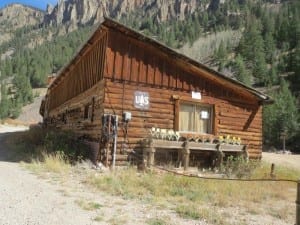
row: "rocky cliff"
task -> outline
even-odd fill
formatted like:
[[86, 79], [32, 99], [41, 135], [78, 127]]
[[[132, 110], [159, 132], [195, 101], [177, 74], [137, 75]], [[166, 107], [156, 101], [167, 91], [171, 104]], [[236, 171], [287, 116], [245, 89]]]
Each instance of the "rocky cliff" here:
[[111, 18], [119, 19], [124, 16], [128, 16], [130, 13], [138, 11], [141, 16], [150, 16], [155, 18], [159, 22], [163, 22], [167, 20], [184, 20], [186, 16], [192, 14], [200, 7], [205, 8], [199, 0], [122, 0], [65, 0], [67, 1], [60, 0], [55, 7], [49, 6], [47, 8], [47, 13], [44, 19], [44, 23], [48, 25], [65, 25], [72, 30], [81, 25], [90, 24], [95, 24], [99, 22], [103, 16], [113, 17]]

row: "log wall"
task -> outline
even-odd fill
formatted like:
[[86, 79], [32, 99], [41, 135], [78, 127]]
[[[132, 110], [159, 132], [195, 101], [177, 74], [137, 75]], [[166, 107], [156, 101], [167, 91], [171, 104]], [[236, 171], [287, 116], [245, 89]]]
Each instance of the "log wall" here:
[[[45, 122], [49, 127], [53, 127], [65, 130], [71, 130], [76, 133], [80, 136], [84, 136], [86, 139], [99, 142], [101, 133], [102, 116], [104, 111], [103, 105], [104, 99], [104, 79], [100, 82], [99, 82], [91, 88], [75, 97], [67, 101], [58, 107], [50, 111], [49, 115]], [[84, 118], [85, 110], [87, 106], [91, 106], [91, 113], [89, 118]]]
[[[174, 129], [176, 121], [175, 118], [176, 100], [171, 97], [175, 95], [180, 97], [184, 102], [187, 101], [214, 105], [214, 135], [229, 135], [242, 138], [242, 144], [248, 145], [248, 150], [251, 158], [257, 158], [261, 156], [262, 136], [262, 110], [261, 106], [232, 102], [229, 100], [215, 98], [208, 95], [203, 95], [201, 100], [195, 101], [192, 97], [190, 92], [185, 92], [177, 90], [173, 90], [163, 89], [158, 87], [142, 86], [137, 87], [135, 83], [125, 83], [114, 82], [107, 80], [106, 82], [104, 108], [106, 113], [117, 114], [121, 119], [123, 111], [128, 111], [132, 113], [132, 119], [129, 123], [128, 128], [128, 136], [129, 146], [132, 150], [141, 139], [149, 137], [151, 127], [170, 129]], [[149, 93], [150, 107], [148, 110], [141, 110], [134, 107], [134, 92], [138, 90]], [[118, 135], [120, 143], [124, 141], [125, 133], [121, 126]]]
[[[106, 52], [107, 57], [104, 76], [106, 80], [105, 97], [104, 105], [105, 113], [112, 113], [121, 116], [124, 111], [130, 111], [132, 114], [132, 120], [129, 124], [128, 133], [129, 147], [134, 148], [138, 141], [145, 137], [149, 136], [149, 128], [154, 127], [172, 129], [176, 128], [176, 100], [172, 97], [177, 96], [179, 102], [184, 101], [198, 102], [202, 104], [209, 104], [214, 106], [214, 135], [228, 135], [240, 137], [243, 143], [249, 145], [248, 149], [251, 157], [261, 157], [262, 139], [262, 108], [256, 98], [250, 97], [231, 88], [208, 79], [201, 75], [192, 73], [190, 68], [187, 68], [177, 63], [171, 58], [150, 46], [115, 31], [109, 30], [108, 46]], [[149, 92], [150, 102], [150, 108], [147, 110], [136, 109], [133, 104], [135, 91]], [[196, 91], [201, 92], [202, 100], [194, 100], [191, 95], [191, 91]], [[119, 136], [120, 142], [124, 137], [124, 132], [120, 129]]]

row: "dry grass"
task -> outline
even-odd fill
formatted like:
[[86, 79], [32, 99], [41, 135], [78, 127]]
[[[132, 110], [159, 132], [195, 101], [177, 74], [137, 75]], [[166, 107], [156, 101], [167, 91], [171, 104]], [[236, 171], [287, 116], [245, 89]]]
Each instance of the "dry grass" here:
[[118, 214], [116, 215], [115, 215], [108, 220], [107, 223], [111, 225], [122, 225], [127, 223], [128, 222], [128, 218], [127, 220], [126, 216]]
[[145, 222], [149, 225], [170, 225], [167, 221], [166, 219], [162, 218], [151, 218], [149, 219]]
[[30, 163], [23, 163], [24, 167], [35, 173], [40, 174], [44, 172], [50, 172], [54, 173], [65, 174], [69, 173], [71, 169], [71, 165], [65, 161], [64, 157], [60, 154], [43, 154], [43, 159], [42, 161], [36, 160], [34, 160]]
[[203, 61], [205, 59], [209, 58], [214, 51], [218, 48], [221, 42], [223, 42], [227, 48], [233, 48], [237, 46], [241, 37], [241, 32], [239, 31], [227, 30], [225, 31], [218, 32], [216, 33], [210, 34], [204, 37], [201, 37], [193, 43], [192, 47], [191, 45], [187, 44], [180, 49], [180, 51], [189, 56], [199, 61]]
[[[165, 206], [174, 209], [180, 216], [195, 219], [203, 219], [213, 224], [227, 224], [222, 215], [220, 209], [228, 207], [241, 207], [252, 214], [258, 214], [264, 212], [264, 210], [254, 210], [258, 205], [262, 208], [267, 208], [266, 213], [274, 218], [288, 221], [289, 217], [282, 214], [283, 208], [274, 206], [269, 203], [280, 202], [286, 202], [288, 199], [292, 205], [295, 199], [295, 184], [287, 182], [256, 182], [234, 181], [205, 180], [194, 178], [172, 175], [174, 174], [149, 172], [144, 174], [137, 173], [134, 168], [132, 168], [98, 176], [91, 175], [87, 179], [87, 183], [102, 191], [105, 191], [115, 195], [123, 196], [125, 199], [130, 198], [140, 199], [142, 201]], [[300, 177], [300, 172], [285, 168], [277, 167], [277, 178], [292, 179], [296, 179]], [[270, 165], [263, 164], [254, 170], [251, 178], [268, 178]], [[214, 207], [215, 210], [207, 209], [207, 206]], [[289, 191], [281, 191], [283, 190], [291, 190]]]
[[[238, 210], [240, 214], [244, 213], [261, 216], [264, 215], [274, 218], [274, 221], [279, 220], [285, 221], [288, 224], [293, 223], [294, 212], [286, 213], [290, 207], [293, 207], [295, 200], [296, 188], [296, 184], [288, 182], [257, 182], [235, 181], [207, 180], [196, 178], [186, 177], [158, 171], [153, 171], [145, 173], [137, 173], [136, 168], [130, 167], [129, 168], [115, 171], [115, 172], [100, 174], [95, 171], [89, 171], [80, 178], [76, 177], [85, 183], [94, 187], [100, 191], [104, 191], [111, 194], [121, 196], [125, 199], [138, 199], [144, 203], [174, 210], [181, 217], [197, 220], [204, 220], [211, 224], [239, 224], [238, 221], [233, 221], [228, 218], [226, 208], [234, 208]], [[24, 163], [25, 167], [38, 174], [49, 173], [53, 173], [63, 179], [69, 176], [69, 174], [77, 174], [75, 170], [70, 164], [65, 161], [65, 156], [58, 152], [54, 154], [42, 154], [42, 160], [34, 160], [30, 163]], [[300, 171], [278, 166], [275, 171], [277, 179], [283, 179], [298, 180], [300, 176]], [[251, 178], [270, 178], [270, 164], [260, 163], [251, 173]], [[102, 206], [98, 204], [84, 200], [79, 200], [75, 202], [85, 210], [96, 210]], [[107, 222], [110, 224], [122, 224], [126, 222], [128, 218], [122, 217], [113, 217]], [[155, 218], [148, 220], [147, 224], [168, 224], [166, 220], [159, 220]], [[25, 137], [30, 142], [36, 132], [32, 132]], [[104, 219], [100, 214], [95, 220], [100, 222]], [[43, 152], [43, 147], [39, 147], [38, 152]], [[241, 167], [239, 169], [247, 169], [249, 166]], [[40, 146], [38, 142], [34, 146]]]
[[91, 211], [99, 209], [104, 206], [101, 205], [101, 204], [94, 202], [89, 202], [85, 200], [81, 199], [80, 200], [76, 200], [75, 203], [81, 207], [83, 209], [89, 211]]

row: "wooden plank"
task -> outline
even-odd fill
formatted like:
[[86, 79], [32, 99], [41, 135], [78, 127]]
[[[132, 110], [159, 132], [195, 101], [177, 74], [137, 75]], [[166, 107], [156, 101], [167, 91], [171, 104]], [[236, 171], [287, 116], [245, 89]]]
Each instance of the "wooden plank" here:
[[155, 66], [155, 70], [154, 83], [155, 85], [160, 86], [162, 85], [162, 61], [161, 63], [159, 58], [155, 58], [154, 60]]
[[130, 42], [127, 38], [127, 46], [126, 44], [127, 49], [123, 59], [123, 64], [122, 79], [128, 81], [130, 80], [131, 68], [131, 57], [132, 57], [131, 53], [131, 49], [132, 47]]
[[169, 77], [170, 81], [169, 86], [171, 89], [176, 89], [177, 85], [176, 87], [177, 83], [176, 82], [177, 77], [176, 70], [174, 67], [171, 66], [167, 68], [167, 73]]
[[131, 62], [131, 70], [130, 68], [131, 74], [130, 81], [134, 82], [138, 82], [138, 78], [139, 74], [138, 75], [139, 69], [139, 64], [137, 60], [137, 46], [133, 44], [131, 50], [132, 51], [131, 54], [132, 55]]
[[100, 70], [98, 80], [99, 82], [104, 76], [105, 67], [106, 61], [106, 53], [107, 41], [107, 37], [108, 37], [107, 33], [106, 33], [103, 38], [100, 42], [100, 45], [101, 53], [99, 57], [99, 59], [100, 63], [99, 61]]
[[149, 55], [146, 55], [145, 58], [148, 63], [147, 66], [147, 83], [151, 85], [155, 84], [155, 67], [154, 58], [150, 58]]
[[182, 73], [183, 79], [183, 90], [187, 90], [186, 91], [190, 90], [190, 84], [188, 75], [185, 73], [183, 75]]
[[138, 51], [138, 55], [137, 55], [139, 63], [139, 83], [141, 83], [146, 84], [147, 82], [147, 62], [146, 60], [145, 53], [144, 49], [139, 48]]
[[159, 140], [155, 140], [154, 138], [153, 143], [153, 147], [155, 148], [172, 149], [179, 149], [183, 148], [184, 144], [184, 142], [179, 141], [177, 142], [173, 141]]
[[242, 152], [244, 150], [245, 146], [243, 145], [233, 145], [223, 144], [219, 146], [219, 149], [223, 152]]
[[183, 90], [183, 74], [182, 76], [183, 72], [182, 70], [178, 70], [177, 73], [177, 89]]
[[119, 80], [123, 79], [122, 78], [122, 73], [123, 67], [122, 69], [123, 63], [123, 54], [122, 56], [121, 52], [125, 52], [124, 49], [126, 47], [123, 43], [123, 39], [119, 36], [121, 35], [116, 35], [114, 41], [114, 45], [115, 47], [114, 52], [115, 50], [114, 68], [114, 79]]
[[167, 65], [166, 61], [163, 61], [162, 68], [162, 86], [168, 88], [169, 88], [170, 84], [169, 86], [169, 74], [167, 73], [167, 69], [168, 65]]
[[106, 50], [106, 55], [107, 61], [106, 59], [107, 72], [106, 76], [108, 77], [112, 77], [113, 76], [114, 68], [113, 70], [114, 64], [114, 54], [113, 50], [109, 47], [107, 47]]

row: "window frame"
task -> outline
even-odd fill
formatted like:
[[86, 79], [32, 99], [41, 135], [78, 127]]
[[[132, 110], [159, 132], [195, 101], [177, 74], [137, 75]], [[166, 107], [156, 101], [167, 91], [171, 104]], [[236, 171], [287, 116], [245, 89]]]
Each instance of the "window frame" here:
[[197, 106], [209, 107], [211, 109], [210, 112], [210, 128], [211, 132], [209, 133], [202, 133], [200, 134], [215, 135], [216, 133], [216, 126], [215, 128], [216, 122], [215, 105], [213, 104], [205, 103], [197, 101], [189, 100], [184, 100], [176, 99], [175, 102], [175, 112], [174, 129], [177, 131], [184, 133], [199, 133], [201, 132], [191, 131], [182, 131], [179, 129], [180, 113], [180, 106], [183, 104]]

